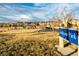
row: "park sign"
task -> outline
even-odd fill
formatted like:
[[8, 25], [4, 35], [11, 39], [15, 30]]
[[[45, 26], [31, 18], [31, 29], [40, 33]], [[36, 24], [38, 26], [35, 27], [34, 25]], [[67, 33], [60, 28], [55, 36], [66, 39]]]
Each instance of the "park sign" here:
[[67, 40], [71, 43], [73, 43], [77, 45], [78, 45], [78, 30], [74, 30], [62, 28], [60, 28], [59, 31], [59, 35], [63, 38]]

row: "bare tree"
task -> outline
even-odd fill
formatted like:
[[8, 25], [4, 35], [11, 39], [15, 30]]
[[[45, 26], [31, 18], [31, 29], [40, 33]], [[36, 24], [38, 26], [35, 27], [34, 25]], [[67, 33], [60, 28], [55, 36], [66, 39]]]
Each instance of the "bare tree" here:
[[73, 21], [71, 20], [74, 19], [75, 15], [74, 17], [74, 13], [73, 10], [69, 9], [66, 7], [62, 8], [64, 9], [59, 9], [57, 12], [57, 18], [61, 19], [65, 24], [64, 25], [68, 26], [66, 27], [71, 27], [72, 24], [69, 22]]

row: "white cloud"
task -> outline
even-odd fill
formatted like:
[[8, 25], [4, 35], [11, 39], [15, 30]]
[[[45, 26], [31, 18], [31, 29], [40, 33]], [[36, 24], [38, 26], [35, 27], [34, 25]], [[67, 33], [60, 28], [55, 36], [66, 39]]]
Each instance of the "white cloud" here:
[[30, 19], [31, 19], [31, 16], [27, 15], [19, 15], [18, 17], [22, 19], [27, 19], [25, 20]]
[[16, 15], [14, 16], [3, 16], [3, 18], [6, 18], [11, 20], [22, 21], [27, 21], [32, 18], [30, 15]]

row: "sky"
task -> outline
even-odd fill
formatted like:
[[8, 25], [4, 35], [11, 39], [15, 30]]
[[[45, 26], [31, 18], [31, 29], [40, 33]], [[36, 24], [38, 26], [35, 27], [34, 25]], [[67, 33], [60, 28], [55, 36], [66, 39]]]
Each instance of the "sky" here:
[[70, 3], [5, 3], [7, 4], [3, 3], [0, 3], [0, 22], [15, 22], [20, 21], [24, 22], [27, 21], [25, 22], [33, 21], [31, 22], [45, 21], [51, 20], [53, 17], [58, 16], [61, 18], [62, 18], [60, 14], [60, 12], [64, 10], [64, 8], [66, 8], [66, 12], [69, 13], [69, 12], [73, 12], [74, 17], [75, 19], [79, 19], [79, 4], [75, 3], [77, 4], [73, 3], [68, 4]]

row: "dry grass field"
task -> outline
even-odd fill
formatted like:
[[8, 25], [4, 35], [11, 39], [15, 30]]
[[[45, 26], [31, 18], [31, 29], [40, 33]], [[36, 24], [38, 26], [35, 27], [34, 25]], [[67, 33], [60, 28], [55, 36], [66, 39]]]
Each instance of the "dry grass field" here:
[[48, 55], [49, 56], [50, 55], [51, 56], [55, 55], [54, 56], [58, 54], [55, 53], [56, 47], [55, 49], [55, 44], [58, 44], [58, 33], [53, 31], [45, 32], [41, 31], [37, 31], [40, 29], [27, 29], [29, 30], [25, 29], [27, 30], [23, 29], [25, 30], [8, 30], [0, 32], [0, 57], [1, 55], [4, 56], [38, 56], [36, 55], [40, 56], [44, 56]]

